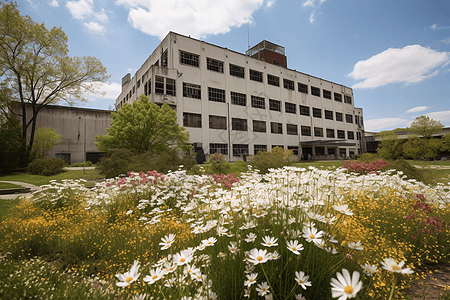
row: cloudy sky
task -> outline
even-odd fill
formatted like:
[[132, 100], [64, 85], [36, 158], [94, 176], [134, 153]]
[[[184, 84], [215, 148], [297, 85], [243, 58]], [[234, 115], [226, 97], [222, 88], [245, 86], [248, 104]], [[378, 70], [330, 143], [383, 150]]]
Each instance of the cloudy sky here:
[[69, 37], [70, 56], [95, 56], [101, 60], [111, 76], [109, 84], [104, 86], [105, 97], [90, 96], [89, 102], [84, 107], [107, 109], [114, 107], [114, 100], [120, 92], [121, 78], [128, 72], [133, 74], [148, 57], [169, 31], [191, 36], [242, 53], [247, 49], [265, 39], [285, 47], [289, 68], [353, 88], [355, 106], [363, 108], [366, 131], [378, 131], [408, 126], [415, 117], [426, 114], [450, 128], [450, 0], [411, 1], [405, 0], [161, 0], [18, 0], [20, 12], [49, 27], [61, 27]]

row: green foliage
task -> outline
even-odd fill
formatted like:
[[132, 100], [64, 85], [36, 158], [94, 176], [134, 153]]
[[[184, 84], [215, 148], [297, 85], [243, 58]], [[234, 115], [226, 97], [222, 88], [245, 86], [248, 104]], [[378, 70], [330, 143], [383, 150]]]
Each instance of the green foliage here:
[[414, 160], [424, 157], [426, 150], [426, 141], [416, 136], [414, 136], [407, 139], [403, 146], [403, 156], [406, 158], [410, 158]]
[[85, 162], [74, 163], [71, 165], [69, 166], [72, 167], [92, 167], [94, 165], [91, 161], [87, 161], [84, 163]]
[[444, 152], [450, 152], [450, 133], [448, 133], [443, 136], [442, 135], [441, 142], [442, 140], [441, 151]]
[[430, 138], [433, 134], [441, 132], [444, 126], [440, 121], [437, 121], [427, 116], [423, 115], [424, 116], [416, 117], [409, 128], [409, 133], [421, 136], [425, 138]]
[[46, 158], [49, 152], [53, 147], [62, 143], [61, 139], [62, 135], [58, 134], [54, 128], [41, 127], [37, 129], [35, 136], [35, 140], [33, 145], [32, 156], [35, 158]]
[[440, 153], [440, 151], [442, 147], [442, 143], [440, 139], [435, 138], [431, 138], [427, 140], [426, 141], [426, 146], [425, 157], [431, 159], [435, 159]]
[[[87, 101], [86, 96], [90, 93], [96, 93], [100, 87], [99, 83], [106, 82], [109, 77], [106, 73], [106, 69], [96, 57], [69, 57], [68, 38], [61, 28], [47, 29], [44, 24], [35, 23], [29, 16], [21, 16], [16, 2], [0, 2], [0, 56], [2, 83], [0, 97], [3, 102], [0, 106], [12, 109], [15, 105], [14, 113], [21, 118], [22, 122], [21, 134], [23, 139], [27, 139], [27, 132], [30, 132], [28, 146], [24, 142], [21, 149], [27, 154], [20, 159], [22, 167], [27, 163], [34, 141], [37, 117], [41, 109], [47, 105], [61, 101], [72, 104], [76, 101]], [[28, 104], [32, 111], [26, 115], [22, 113]]]
[[276, 147], [269, 151], [259, 151], [255, 157], [251, 164], [254, 168], [260, 170], [260, 172], [264, 174], [268, 172], [270, 168], [282, 168], [280, 167], [291, 165], [294, 157], [292, 150], [284, 150], [280, 147]]
[[190, 151], [191, 147], [189, 144], [189, 133], [182, 127], [178, 126], [176, 112], [169, 107], [166, 103], [161, 106], [149, 101], [148, 96], [142, 95], [138, 99], [131, 104], [126, 104], [117, 112], [112, 114], [112, 119], [111, 127], [107, 129], [107, 135], [103, 136], [97, 136], [97, 141], [95, 144], [100, 151], [105, 152], [109, 152], [115, 149], [127, 149], [134, 153], [148, 153], [152, 156], [161, 154], [176, 146], [186, 152]]
[[214, 174], [228, 174], [230, 171], [230, 163], [226, 161], [225, 162], [225, 158], [222, 154], [218, 153], [214, 153], [216, 154], [210, 154], [210, 156], [207, 162], [210, 164], [209, 173]]
[[0, 123], [0, 173], [6, 174], [10, 173], [19, 168], [22, 140], [21, 136], [19, 120], [13, 116], [13, 117], [3, 123]]
[[47, 176], [57, 174], [63, 171], [64, 166], [66, 165], [65, 161], [59, 158], [46, 159], [42, 158], [44, 159], [36, 159], [28, 165], [28, 172], [35, 175], [42, 175]]
[[403, 152], [403, 140], [399, 139], [395, 132], [389, 131], [383, 131], [378, 134], [382, 139], [379, 144], [377, 149], [377, 153], [381, 158], [388, 159], [397, 159], [401, 157]]

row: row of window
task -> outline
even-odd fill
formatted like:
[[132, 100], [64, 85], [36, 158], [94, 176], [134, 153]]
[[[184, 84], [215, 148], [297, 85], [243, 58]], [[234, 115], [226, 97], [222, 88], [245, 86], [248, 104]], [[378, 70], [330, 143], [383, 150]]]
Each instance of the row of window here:
[[[219, 153], [224, 155], [228, 155], [228, 144], [224, 143], [209, 143], [209, 153], [212, 154]], [[249, 154], [249, 144], [232, 144], [232, 150], [233, 156], [239, 157], [240, 156]], [[253, 147], [254, 150], [253, 153], [255, 156], [260, 151], [267, 151], [267, 145], [263, 144], [254, 144]], [[315, 147], [315, 155], [325, 155], [325, 147]], [[287, 146], [287, 150], [292, 150], [294, 155], [299, 155], [299, 146]], [[336, 155], [336, 148], [327, 148], [327, 155]], [[309, 147], [302, 147], [305, 154], [312, 153], [312, 149]], [[346, 149], [342, 148], [339, 148], [339, 155], [344, 156], [346, 155]], [[284, 145], [272, 145], [271, 148], [279, 147], [284, 149]], [[350, 151], [350, 155], [352, 155], [354, 151]]]
[[[189, 113], [183, 113], [183, 126], [186, 127], [202, 128], [201, 114]], [[221, 116], [209, 115], [209, 129], [227, 130], [227, 117]], [[237, 131], [248, 131], [248, 119], [232, 118], [231, 129]], [[267, 132], [266, 121], [254, 120], [252, 121], [253, 132], [265, 133]], [[270, 122], [270, 132], [274, 134], [283, 134], [283, 124], [276, 122]], [[291, 135], [298, 135], [298, 125], [292, 124], [286, 124], [286, 134]], [[301, 136], [312, 136], [311, 126], [301, 126]], [[324, 137], [323, 128], [315, 127], [313, 128], [315, 137]], [[335, 130], [326, 128], [326, 138], [335, 138]], [[341, 139], [345, 139], [345, 131], [341, 130], [337, 130], [337, 138]], [[347, 139], [354, 140], [354, 131], [347, 131]]]
[[[179, 52], [180, 56], [180, 63], [191, 66], [199, 67], [200, 55], [180, 50]], [[207, 58], [207, 69], [215, 72], [224, 73], [224, 62], [211, 58]], [[229, 63], [229, 69], [230, 75], [241, 78], [245, 78], [245, 69], [246, 68]], [[263, 73], [257, 70], [249, 69], [249, 80], [255, 81], [263, 83]], [[334, 92], [334, 100], [340, 102], [344, 99], [344, 103], [352, 104], [352, 96], [344, 95]], [[271, 74], [267, 74], [267, 84], [280, 87], [280, 77]], [[283, 87], [289, 90], [295, 90], [295, 82], [289, 79], [283, 78]], [[298, 92], [309, 94], [308, 85], [300, 83], [298, 83]], [[311, 86], [311, 95], [321, 97], [321, 89], [318, 87]], [[332, 92], [323, 88], [322, 93], [323, 98], [332, 100]]]

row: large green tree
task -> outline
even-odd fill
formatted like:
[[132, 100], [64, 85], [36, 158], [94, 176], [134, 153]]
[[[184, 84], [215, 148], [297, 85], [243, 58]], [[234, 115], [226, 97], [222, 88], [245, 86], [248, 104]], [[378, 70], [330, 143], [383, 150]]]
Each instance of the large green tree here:
[[437, 121], [424, 115], [414, 119], [414, 120], [408, 129], [410, 134], [421, 136], [425, 138], [430, 138], [433, 134], [441, 132], [444, 127], [440, 121]]
[[[5, 116], [14, 111], [20, 119], [22, 124], [22, 148], [27, 154], [21, 164], [26, 166], [33, 145], [36, 128], [36, 119], [41, 109], [47, 105], [63, 101], [71, 105], [78, 101], [87, 101], [86, 96], [89, 92], [94, 93], [98, 91], [99, 83], [105, 82], [109, 78], [105, 68], [99, 60], [94, 57], [69, 57], [67, 44], [68, 38], [61, 28], [47, 29], [43, 23], [39, 24], [35, 22], [28, 16], [21, 15], [15, 2], [0, 2], [0, 100], [0, 106]], [[27, 114], [26, 106], [31, 106], [31, 113]], [[18, 105], [19, 109], [12, 109], [12, 105]], [[27, 143], [27, 135], [29, 131]]]
[[35, 137], [35, 141], [33, 147], [33, 151], [34, 158], [46, 158], [49, 152], [53, 147], [62, 143], [61, 139], [62, 135], [58, 134], [54, 128], [48, 127], [42, 127], [37, 129]]
[[381, 157], [387, 159], [397, 159], [401, 157], [403, 152], [403, 140], [398, 138], [397, 134], [393, 131], [382, 131], [376, 135], [382, 138], [378, 145], [377, 154]]
[[141, 153], [147, 153], [150, 155], [158, 155], [176, 146], [186, 152], [190, 150], [189, 139], [189, 133], [182, 127], [178, 125], [177, 120], [176, 112], [169, 107], [166, 103], [161, 106], [149, 101], [148, 96], [142, 95], [131, 104], [126, 104], [117, 112], [112, 113], [112, 119], [111, 127], [107, 129], [107, 135], [103, 136], [97, 136], [97, 141], [95, 144], [100, 151], [107, 152], [117, 149], [126, 149], [131, 151], [136, 154]]

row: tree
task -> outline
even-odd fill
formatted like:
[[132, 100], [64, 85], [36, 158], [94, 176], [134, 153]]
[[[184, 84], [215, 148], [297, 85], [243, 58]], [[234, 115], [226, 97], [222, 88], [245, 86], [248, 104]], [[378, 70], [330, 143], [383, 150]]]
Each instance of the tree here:
[[441, 151], [444, 152], [450, 152], [450, 133], [448, 133], [443, 136], [442, 137], [442, 142]]
[[396, 159], [401, 157], [403, 152], [403, 146], [402, 144], [403, 140], [399, 139], [396, 133], [392, 131], [382, 131], [377, 135], [381, 137], [381, 141], [379, 143], [377, 150], [377, 154], [381, 157], [385, 159]]
[[103, 136], [96, 136], [96, 147], [103, 152], [110, 152], [115, 149], [127, 149], [136, 154], [141, 153], [147, 153], [151, 155], [158, 155], [174, 147], [178, 147], [185, 152], [190, 151], [191, 147], [189, 144], [189, 133], [182, 127], [178, 125], [177, 121], [176, 112], [170, 108], [167, 104], [163, 104], [160, 108], [157, 104], [150, 102], [147, 96], [141, 95], [138, 99], [131, 104], [126, 104], [117, 112], [111, 114], [112, 118], [111, 127], [107, 129], [107, 135]]
[[[20, 109], [16, 114], [21, 119], [22, 127], [22, 149], [27, 153], [21, 164], [26, 166], [34, 143], [36, 128], [36, 119], [41, 109], [46, 106], [63, 100], [72, 106], [75, 101], [86, 101], [85, 95], [89, 92], [96, 93], [100, 83], [105, 82], [109, 77], [106, 73], [106, 69], [96, 57], [68, 57], [67, 35], [59, 28], [47, 29], [44, 24], [38, 24], [29, 17], [20, 15], [17, 4], [13, 2], [0, 3], [0, 74], [1, 78], [0, 87], [0, 108], [5, 116], [17, 110], [12, 109], [13, 105], [18, 103]], [[26, 106], [31, 106], [31, 116], [27, 116]], [[28, 145], [26, 141], [27, 131], [29, 130]]]
[[53, 128], [42, 127], [37, 129], [35, 136], [35, 141], [33, 145], [33, 153], [34, 158], [46, 158], [50, 150], [55, 146], [61, 144], [61, 140], [62, 136], [56, 132], [57, 131]]
[[416, 117], [409, 128], [409, 133], [421, 136], [425, 138], [430, 138], [433, 134], [441, 132], [444, 126], [442, 125], [440, 121], [437, 121], [427, 116], [423, 115], [424, 116]]
[[20, 153], [22, 142], [20, 126], [19, 120], [13, 116], [8, 120], [0, 120], [0, 173], [10, 173], [18, 169], [20, 160], [21, 153]]
[[403, 154], [405, 158], [411, 158], [414, 160], [416, 160], [425, 156], [426, 150], [426, 140], [420, 138], [416, 136], [411, 136], [413, 137], [409, 137], [403, 145]]

